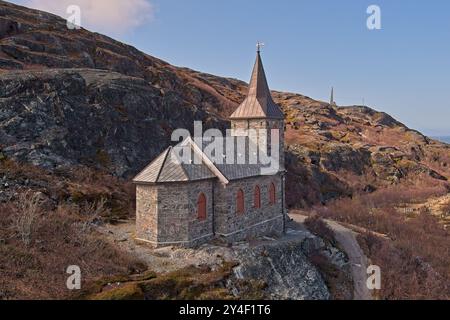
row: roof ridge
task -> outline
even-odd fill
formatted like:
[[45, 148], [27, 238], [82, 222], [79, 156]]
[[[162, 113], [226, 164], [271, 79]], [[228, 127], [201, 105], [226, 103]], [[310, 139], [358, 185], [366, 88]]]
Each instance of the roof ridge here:
[[159, 169], [157, 176], [155, 180], [156, 184], [158, 182], [161, 175], [163, 169], [167, 160], [168, 154], [169, 156], [171, 149], [172, 151], [172, 146], [170, 146], [170, 147], [166, 149], [166, 153], [164, 157], [164, 159]]
[[[220, 180], [224, 183], [227, 184], [229, 183], [229, 179], [225, 176], [213, 161], [204, 153], [203, 148], [203, 147], [198, 146], [195, 142], [190, 136], [188, 142], [189, 143], [190, 143], [193, 148], [193, 151], [201, 154], [202, 158], [202, 163], [204, 163], [211, 172]], [[205, 158], [208, 161], [204, 161]], [[214, 168], [209, 168], [212, 167]]]
[[[144, 169], [139, 172], [133, 180], [134, 182], [138, 182], [138, 178], [143, 175], [146, 171], [158, 161], [163, 154], [169, 150], [169, 148], [166, 149], [149, 163]], [[159, 168], [159, 172], [161, 170], [162, 166]]]
[[182, 163], [180, 163], [179, 166], [180, 166], [182, 171], [183, 171], [184, 174], [187, 178], [189, 181], [189, 175], [185, 168], [184, 167]]

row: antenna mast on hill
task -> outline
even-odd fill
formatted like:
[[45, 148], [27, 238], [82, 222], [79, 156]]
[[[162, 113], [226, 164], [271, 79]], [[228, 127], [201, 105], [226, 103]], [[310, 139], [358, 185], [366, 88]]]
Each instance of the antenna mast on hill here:
[[330, 104], [331, 106], [335, 106], [336, 105], [334, 99], [334, 87], [331, 88], [331, 93]]
[[334, 96], [335, 96], [334, 91], [334, 87], [331, 87], [331, 91], [330, 104], [331, 106], [335, 107], [337, 106]]

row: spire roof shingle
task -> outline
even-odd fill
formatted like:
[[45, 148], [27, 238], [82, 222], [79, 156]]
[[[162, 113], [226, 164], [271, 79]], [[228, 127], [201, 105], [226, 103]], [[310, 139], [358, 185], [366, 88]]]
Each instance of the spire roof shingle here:
[[273, 119], [284, 119], [283, 113], [278, 105], [273, 101], [270, 90], [268, 85], [259, 50], [258, 50], [255, 64], [249, 86], [248, 95], [244, 101], [230, 117], [231, 120], [242, 119], [262, 119], [266, 118]]

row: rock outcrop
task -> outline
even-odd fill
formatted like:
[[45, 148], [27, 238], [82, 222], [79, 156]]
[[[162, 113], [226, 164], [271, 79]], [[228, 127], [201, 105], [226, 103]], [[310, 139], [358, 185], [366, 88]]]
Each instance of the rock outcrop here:
[[[49, 169], [53, 169], [64, 166], [81, 164], [109, 170], [113, 174], [123, 177], [134, 173], [145, 165], [170, 143], [172, 129], [184, 127], [196, 119], [204, 119], [208, 117], [207, 111], [183, 105], [182, 97], [175, 93], [164, 94], [157, 88], [142, 79], [105, 71], [88, 69], [49, 69], [41, 71], [26, 71], [10, 72], [0, 76], [0, 124], [0, 137], [3, 147], [3, 153], [8, 157], [31, 163]], [[206, 125], [217, 127], [222, 125], [216, 118]]]
[[353, 285], [350, 261], [346, 254], [336, 245], [313, 234], [300, 223], [291, 220], [288, 224], [286, 235], [276, 239], [265, 237], [255, 238], [240, 242], [231, 246], [218, 242], [203, 245], [194, 249], [190, 248], [166, 247], [155, 249], [140, 245], [133, 240], [134, 226], [133, 222], [116, 225], [106, 225], [99, 230], [125, 252], [130, 252], [145, 263], [149, 269], [159, 274], [168, 274], [191, 267], [198, 268], [205, 268], [217, 272], [225, 266], [232, 266], [231, 271], [220, 285], [227, 289], [228, 293], [236, 298], [245, 299], [319, 300], [326, 299], [353, 299]]
[[[234, 270], [234, 275], [229, 281], [229, 285], [236, 296], [240, 296], [239, 287], [239, 281], [262, 281], [265, 286], [264, 294], [270, 299], [293, 300], [328, 300], [331, 296], [329, 291], [320, 273], [311, 263], [307, 258], [303, 250], [303, 241], [295, 240], [291, 241], [258, 246], [253, 248], [249, 247], [235, 250], [235, 257], [239, 264]], [[312, 238], [307, 241], [314, 242], [315, 246], [324, 248], [324, 245], [319, 238]]]
[[[0, 156], [34, 164], [50, 170], [79, 164], [105, 170], [119, 177], [129, 178], [140, 170], [152, 159], [171, 143], [170, 136], [173, 129], [180, 128], [192, 129], [194, 120], [203, 121], [205, 128], [214, 127], [223, 129], [229, 126], [227, 118], [245, 96], [247, 84], [239, 80], [224, 78], [176, 67], [108, 37], [85, 30], [68, 30], [65, 21], [57, 16], [0, 1]], [[282, 106], [287, 120], [286, 126], [288, 206], [302, 207], [358, 192], [374, 190], [379, 187], [422, 176], [445, 181], [450, 175], [450, 146], [432, 140], [408, 128], [388, 115], [363, 106], [337, 107], [297, 94], [273, 92], [274, 100]]]

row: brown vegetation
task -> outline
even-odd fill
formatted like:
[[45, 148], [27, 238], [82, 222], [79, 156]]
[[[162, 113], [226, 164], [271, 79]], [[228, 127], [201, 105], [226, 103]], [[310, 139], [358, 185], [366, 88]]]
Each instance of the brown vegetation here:
[[[352, 199], [344, 199], [335, 201], [324, 207], [315, 207], [314, 212], [322, 217], [327, 218], [354, 225], [370, 230], [359, 237], [361, 245], [374, 264], [379, 265], [382, 270], [382, 290], [376, 293], [379, 299], [449, 299], [450, 268], [450, 239], [448, 231], [440, 222], [438, 218], [425, 211], [413, 216], [395, 208], [407, 203], [424, 200], [434, 195], [442, 195], [449, 191], [445, 186], [441, 186], [417, 188], [395, 187], [387, 189], [382, 189], [371, 194], [357, 196]], [[372, 232], [384, 234], [387, 238], [381, 238]]]
[[85, 207], [102, 202], [105, 210], [102, 210], [101, 217], [104, 221], [110, 222], [114, 222], [134, 216], [134, 201], [135, 189], [131, 182], [114, 177], [105, 172], [88, 168], [84, 166], [79, 166], [60, 168], [51, 172], [35, 166], [25, 163], [21, 163], [9, 159], [0, 162], [0, 175], [6, 177], [10, 182], [9, 190], [13, 193], [12, 200], [17, 203], [22, 194], [30, 190], [35, 192], [39, 192], [39, 196], [46, 206], [46, 209], [55, 209], [58, 204], [70, 203]]
[[[204, 266], [196, 267], [192, 266], [176, 271], [165, 274], [158, 275], [150, 271], [146, 272], [143, 276], [131, 276], [106, 278], [92, 282], [82, 293], [81, 298], [85, 299], [102, 300], [141, 300], [145, 299], [152, 300], [213, 300], [217, 299], [226, 300], [235, 299], [226, 287], [226, 280], [230, 275], [235, 264], [231, 263], [226, 263], [221, 267], [213, 271], [210, 267]], [[242, 287], [254, 295], [256, 290], [248, 290], [250, 284], [246, 283], [242, 283]]]
[[[333, 264], [328, 257], [321, 252], [317, 250], [308, 254], [308, 258], [313, 265], [318, 269], [324, 279], [325, 282], [333, 300], [351, 300], [353, 297], [353, 281], [349, 272]], [[334, 232], [327, 224], [324, 220], [317, 215], [312, 215], [305, 220], [305, 225], [311, 233], [321, 238], [332, 246], [337, 247], [338, 243], [335, 238]]]
[[12, 219], [12, 227], [17, 235], [22, 241], [25, 246], [29, 246], [32, 240], [32, 237], [36, 227], [36, 223], [38, 218], [41, 213], [41, 209], [39, 205], [39, 194], [34, 194], [30, 192], [26, 192], [19, 195], [17, 203], [17, 209], [13, 210]]
[[334, 300], [353, 300], [353, 281], [350, 273], [343, 270], [337, 266], [330, 262], [329, 258], [319, 252], [315, 252], [307, 256], [309, 261], [315, 266], [322, 276], [330, 293], [331, 299]]
[[442, 208], [443, 212], [445, 216], [446, 217], [450, 216], [450, 199]]
[[142, 263], [117, 250], [113, 245], [107, 242], [91, 228], [92, 224], [87, 222], [86, 213], [79, 207], [75, 205], [59, 205], [56, 210], [41, 215], [33, 221], [33, 234], [25, 244], [22, 240], [22, 234], [17, 234], [14, 222], [14, 217], [21, 209], [15, 204], [2, 204], [0, 208], [2, 218], [1, 222], [0, 239], [4, 239], [0, 245], [0, 275], [1, 287], [0, 298], [7, 299], [15, 299], [19, 298], [30, 299], [38, 298], [45, 299], [52, 299], [68, 297], [71, 293], [66, 287], [66, 280], [68, 276], [65, 271], [69, 265], [77, 265], [81, 267], [83, 283], [99, 276], [119, 274], [133, 273], [144, 269]]
[[83, 284], [99, 276], [134, 273], [145, 269], [142, 263], [118, 250], [94, 230], [96, 224], [115, 219], [120, 216], [127, 217], [132, 211], [128, 187], [117, 179], [83, 168], [75, 168], [67, 171], [50, 173], [30, 165], [7, 160], [0, 162], [0, 175], [7, 177], [9, 187], [3, 192], [11, 195], [11, 201], [0, 205], [0, 299], [55, 299], [67, 298], [72, 294], [66, 287], [66, 268], [71, 265], [77, 265], [81, 267]]
[[[105, 299], [109, 300], [148, 299], [231, 299], [232, 297], [225, 287], [225, 279], [229, 276], [234, 265], [228, 263], [215, 271], [205, 267], [199, 268], [191, 267], [164, 275], [157, 275], [150, 271], [144, 272], [146, 266], [140, 261], [121, 251], [95, 230], [97, 225], [131, 217], [134, 213], [134, 189], [132, 185], [106, 174], [83, 167], [78, 167], [51, 172], [26, 164], [5, 160], [0, 163], [0, 174], [6, 176], [11, 183], [10, 189], [12, 201], [0, 205], [0, 299]], [[82, 273], [82, 292], [67, 290], [66, 281], [69, 275], [66, 271], [69, 265], [79, 265]], [[244, 281], [238, 285], [247, 299], [260, 298], [262, 284]]]
[[333, 230], [331, 230], [327, 224], [320, 216], [316, 215], [312, 215], [307, 218], [304, 223], [310, 232], [326, 241], [332, 245], [336, 245], [337, 243], [335, 239], [335, 235]]

